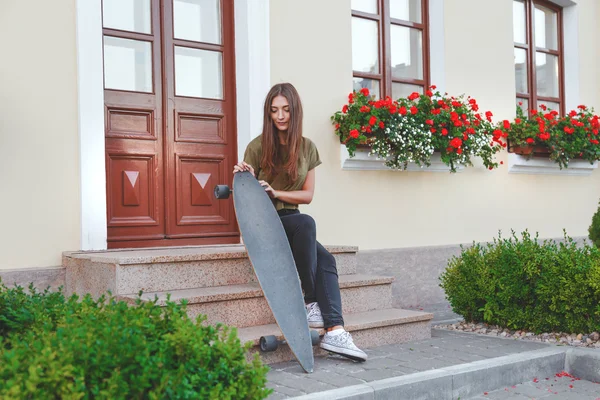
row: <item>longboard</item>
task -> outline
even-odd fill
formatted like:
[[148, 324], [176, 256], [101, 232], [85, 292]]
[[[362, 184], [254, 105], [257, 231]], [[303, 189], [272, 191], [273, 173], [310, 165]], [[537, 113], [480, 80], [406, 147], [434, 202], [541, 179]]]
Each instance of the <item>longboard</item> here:
[[[233, 185], [233, 199], [236, 216], [245, 247], [264, 295], [287, 344], [303, 369], [310, 374], [315, 366], [312, 346], [318, 341], [318, 333], [309, 329], [299, 277], [285, 231], [278, 215], [267, 193], [250, 172], [239, 172], [234, 174]], [[261, 350], [270, 351], [276, 349], [279, 342], [274, 336], [261, 338]], [[216, 199], [228, 198], [231, 191], [226, 185], [217, 185], [214, 190]]]

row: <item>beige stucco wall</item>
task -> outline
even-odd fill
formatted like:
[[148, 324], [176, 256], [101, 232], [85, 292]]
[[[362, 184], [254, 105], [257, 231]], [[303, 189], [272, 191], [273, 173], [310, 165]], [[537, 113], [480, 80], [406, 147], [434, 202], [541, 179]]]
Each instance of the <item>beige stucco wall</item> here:
[[48, 1], [3, 0], [0, 4], [0, 140], [0, 212], [2, 216], [0, 234], [0, 269], [54, 266], [60, 265], [61, 250], [79, 249], [79, 168], [78, 155], [75, 31], [75, 0]]
[[[596, 170], [591, 177], [507, 174], [506, 152], [499, 156], [505, 165], [492, 172], [481, 167], [469, 168], [459, 174], [376, 171], [341, 171], [339, 143], [330, 124], [330, 116], [343, 105], [352, 87], [350, 0], [307, 0], [302, 2], [271, 1], [271, 83], [290, 81], [299, 89], [305, 109], [305, 134], [316, 142], [324, 164], [318, 168], [316, 194], [313, 203], [303, 209], [317, 219], [319, 241], [330, 244], [353, 244], [365, 249], [437, 245], [489, 240], [500, 230], [507, 232], [511, 229], [538, 231], [541, 237], [561, 237], [563, 228], [572, 236], [585, 236], [600, 195], [600, 171]], [[514, 84], [512, 18], [512, 0], [446, 0], [444, 9], [446, 89], [452, 94], [466, 93], [476, 98], [483, 109], [492, 110], [498, 120], [514, 115]], [[598, 32], [594, 20], [599, 14], [599, 5], [593, 0], [581, 0], [580, 5], [580, 102], [600, 109], [599, 90], [595, 73], [598, 69]]]

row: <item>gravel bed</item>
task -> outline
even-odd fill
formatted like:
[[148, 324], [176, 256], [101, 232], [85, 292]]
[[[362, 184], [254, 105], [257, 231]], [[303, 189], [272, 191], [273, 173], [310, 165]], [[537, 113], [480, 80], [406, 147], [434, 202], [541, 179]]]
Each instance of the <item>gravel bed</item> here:
[[561, 345], [568, 345], [578, 347], [582, 347], [600, 349], [600, 333], [596, 332], [588, 333], [574, 333], [552, 332], [537, 334], [524, 330], [512, 330], [498, 326], [490, 325], [483, 323], [471, 323], [462, 321], [453, 324], [435, 325], [435, 329], [444, 329], [453, 331], [470, 332], [484, 335], [525, 340]]

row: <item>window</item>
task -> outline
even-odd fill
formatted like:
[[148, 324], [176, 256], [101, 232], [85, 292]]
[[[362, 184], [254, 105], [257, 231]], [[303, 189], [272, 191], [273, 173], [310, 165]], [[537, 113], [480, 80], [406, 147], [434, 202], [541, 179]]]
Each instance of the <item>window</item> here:
[[427, 11], [427, 0], [352, 0], [352, 56], [354, 89], [359, 90], [366, 86], [375, 97], [389, 96], [393, 99], [404, 97], [415, 91], [423, 93], [425, 87], [429, 85]]
[[517, 103], [522, 103], [522, 109], [538, 109], [542, 104], [564, 115], [563, 62], [562, 9], [554, 4], [540, 0], [513, 0], [514, 61], [515, 69]]

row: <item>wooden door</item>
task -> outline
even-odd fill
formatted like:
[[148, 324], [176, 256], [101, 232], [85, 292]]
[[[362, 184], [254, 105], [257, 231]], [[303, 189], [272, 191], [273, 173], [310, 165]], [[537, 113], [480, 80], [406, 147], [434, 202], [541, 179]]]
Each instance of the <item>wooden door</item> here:
[[201, 244], [239, 243], [239, 235], [231, 201], [215, 201], [211, 189], [217, 184], [232, 184], [231, 170], [236, 159], [234, 32], [233, 25], [233, 0], [103, 0], [107, 197], [108, 233], [109, 248]]

